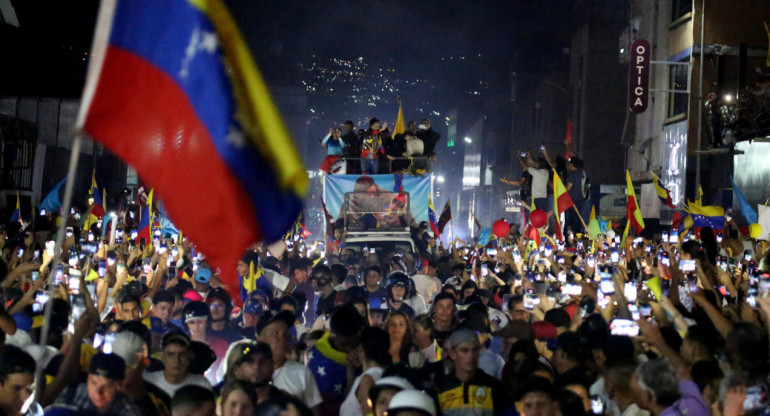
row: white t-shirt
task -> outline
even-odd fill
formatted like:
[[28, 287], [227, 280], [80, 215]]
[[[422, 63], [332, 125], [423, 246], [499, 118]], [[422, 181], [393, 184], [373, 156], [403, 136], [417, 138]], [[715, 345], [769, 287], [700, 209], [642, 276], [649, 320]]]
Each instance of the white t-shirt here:
[[420, 296], [418, 295], [408, 299], [405, 299], [403, 302], [411, 307], [414, 311], [415, 317], [424, 314], [428, 312], [425, 300]]
[[274, 370], [272, 378], [273, 384], [276, 388], [301, 399], [309, 407], [313, 407], [319, 404], [323, 401], [315, 379], [309, 368], [295, 361], [287, 360], [282, 367]]
[[549, 177], [549, 171], [546, 169], [529, 168], [528, 171], [533, 177], [532, 182], [532, 198], [548, 198], [547, 190], [547, 186]]
[[180, 388], [187, 385], [197, 385], [211, 390], [212, 386], [204, 376], [196, 374], [188, 374], [186, 378], [179, 384], [171, 384], [167, 382], [164, 376], [164, 371], [157, 371], [155, 372], [145, 372], [143, 376], [144, 380], [153, 384], [165, 392], [171, 397], [173, 397], [174, 393]]
[[347, 396], [340, 407], [340, 416], [362, 416], [360, 404], [358, 400], [357, 393], [361, 380], [364, 375], [369, 375], [375, 382], [381, 378], [384, 371], [384, 369], [380, 367], [373, 367], [364, 372], [356, 378]]
[[432, 296], [437, 292], [441, 290], [442, 285], [440, 280], [436, 277], [434, 277], [422, 274], [417, 274], [411, 277], [414, 283], [417, 294], [421, 296], [426, 303], [428, 303], [432, 300]]

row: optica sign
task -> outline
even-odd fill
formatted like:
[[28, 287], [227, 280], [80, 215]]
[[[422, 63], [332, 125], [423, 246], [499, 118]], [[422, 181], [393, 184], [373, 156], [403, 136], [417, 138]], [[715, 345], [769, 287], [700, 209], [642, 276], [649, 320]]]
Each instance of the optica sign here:
[[643, 39], [636, 39], [631, 46], [631, 55], [629, 65], [629, 90], [628, 94], [629, 98], [629, 110], [635, 113], [643, 113], [648, 108], [649, 88], [650, 50], [649, 42]]

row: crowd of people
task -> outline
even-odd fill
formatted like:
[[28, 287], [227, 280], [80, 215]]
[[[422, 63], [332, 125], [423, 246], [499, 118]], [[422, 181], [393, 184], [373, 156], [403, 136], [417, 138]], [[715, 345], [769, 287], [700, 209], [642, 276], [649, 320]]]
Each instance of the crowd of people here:
[[86, 228], [71, 215], [61, 250], [54, 246], [55, 235], [45, 228], [26, 229], [17, 221], [2, 229], [0, 333], [0, 415], [112, 414], [117, 415], [588, 415], [732, 415], [765, 411], [768, 404], [768, 330], [770, 307], [770, 263], [764, 242], [741, 239], [737, 229], [685, 231], [675, 239], [667, 233], [621, 240], [611, 228], [597, 239], [567, 231], [564, 241], [530, 241], [513, 228], [510, 235], [484, 247], [457, 240], [447, 247], [435, 242], [419, 253], [358, 251], [296, 240], [280, 249], [259, 244], [247, 249], [237, 266], [240, 287], [229, 287], [189, 240], [153, 229], [150, 241], [134, 237], [131, 221], [117, 221], [114, 243], [100, 221]]
[[529, 152], [521, 151], [518, 159], [522, 167], [522, 175], [518, 180], [510, 179], [500, 176], [500, 182], [518, 187], [524, 210], [528, 210], [532, 207], [547, 212], [549, 217], [549, 229], [554, 231], [554, 175], [558, 175], [576, 209], [564, 211], [563, 229], [578, 233], [585, 232], [585, 225], [580, 216], [587, 219], [587, 214], [590, 210], [590, 182], [584, 169], [583, 160], [578, 157], [573, 144], [567, 140], [563, 141], [565, 152], [571, 157], [567, 158], [560, 156], [552, 157], [548, 152], [544, 143], [539, 148], [541, 155], [537, 156]]
[[406, 123], [405, 131], [393, 134], [386, 124], [375, 118], [370, 118], [368, 129], [357, 129], [352, 121], [345, 121], [341, 127], [333, 126], [319, 142], [328, 152], [319, 170], [328, 174], [374, 174], [405, 173], [411, 166], [416, 170], [429, 170], [429, 160], [435, 160], [435, 150], [440, 137], [439, 133], [432, 129], [430, 119], [422, 119], [418, 126], [413, 120]]

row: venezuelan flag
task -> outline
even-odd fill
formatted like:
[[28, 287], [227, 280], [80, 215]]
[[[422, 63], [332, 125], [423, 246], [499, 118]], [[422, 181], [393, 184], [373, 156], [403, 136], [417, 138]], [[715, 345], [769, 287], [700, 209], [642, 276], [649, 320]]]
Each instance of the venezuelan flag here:
[[223, 0], [104, 0], [101, 6], [78, 126], [132, 165], [143, 179], [152, 184], [165, 204], [168, 215], [206, 255], [209, 262], [222, 270], [221, 278], [236, 295], [238, 283], [235, 267], [241, 253], [254, 241], [278, 239], [290, 228], [300, 210], [307, 185], [306, 171], [242, 36]]
[[724, 208], [717, 206], [704, 206], [693, 203], [688, 206], [685, 210], [691, 216], [694, 228], [699, 228], [710, 227], [715, 230], [719, 230], [724, 229]]
[[440, 232], [438, 228], [437, 223], [434, 206], [432, 201], [432, 197], [429, 197], [428, 210], [429, 221], [429, 225], [431, 230], [434, 234], [437, 239], [440, 238]]
[[662, 186], [660, 180], [654, 173], [650, 172], [656, 192], [656, 193], [663, 204], [673, 209], [676, 209], [676, 207], [673, 203], [670, 193], [668, 189]]

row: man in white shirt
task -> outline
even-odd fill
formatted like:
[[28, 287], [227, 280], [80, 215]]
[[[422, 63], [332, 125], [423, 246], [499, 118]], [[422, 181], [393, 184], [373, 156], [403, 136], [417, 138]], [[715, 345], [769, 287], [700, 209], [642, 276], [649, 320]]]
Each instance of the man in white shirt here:
[[283, 311], [276, 313], [269, 311], [260, 318], [256, 328], [258, 341], [268, 344], [272, 352], [274, 367], [272, 379], [275, 387], [287, 393], [301, 398], [308, 407], [313, 408], [322, 402], [322, 398], [314, 377], [309, 368], [295, 361], [288, 360], [286, 356], [289, 348], [289, 328], [294, 324], [294, 316], [291, 312]]
[[162, 355], [161, 359], [164, 365], [164, 370], [153, 372], [145, 372], [144, 377], [145, 381], [152, 383], [172, 397], [177, 390], [186, 385], [197, 385], [209, 389], [213, 388], [207, 379], [201, 375], [188, 373], [188, 369], [190, 362], [190, 352], [189, 350], [191, 342], [188, 336], [180, 331], [171, 331], [164, 335], [162, 342]]
[[441, 290], [442, 285], [441, 281], [437, 277], [436, 262], [427, 258], [423, 257], [422, 262], [423, 267], [420, 273], [416, 274], [412, 277], [417, 294], [422, 297], [426, 304], [430, 303], [434, 294]]

